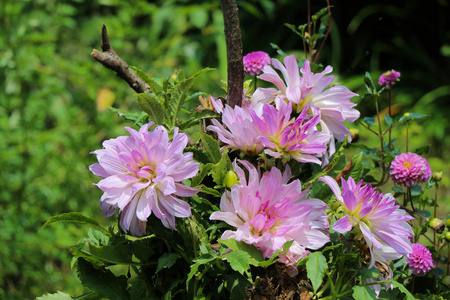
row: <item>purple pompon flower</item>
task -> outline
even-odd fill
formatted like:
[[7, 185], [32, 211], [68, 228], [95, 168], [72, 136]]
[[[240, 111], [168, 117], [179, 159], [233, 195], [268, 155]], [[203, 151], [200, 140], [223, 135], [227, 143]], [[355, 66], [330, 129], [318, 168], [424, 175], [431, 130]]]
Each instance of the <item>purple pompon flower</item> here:
[[412, 187], [420, 183], [426, 182], [431, 176], [431, 169], [427, 161], [421, 156], [415, 153], [403, 153], [396, 156], [392, 162], [390, 168], [390, 175], [395, 184], [404, 185], [408, 187]]
[[207, 129], [217, 133], [220, 140], [229, 148], [233, 150], [239, 150], [249, 155], [255, 155], [260, 153], [263, 151], [264, 147], [258, 138], [261, 132], [252, 118], [251, 112], [255, 113], [252, 107], [250, 106], [243, 108], [236, 105], [234, 109], [227, 105], [226, 106], [222, 113], [222, 122], [226, 127], [223, 126], [219, 121], [212, 119], [213, 125], [208, 126]]
[[122, 136], [102, 142], [104, 147], [91, 153], [97, 155], [98, 162], [89, 167], [91, 172], [104, 179], [100, 180], [97, 185], [104, 193], [100, 200], [102, 211], [107, 216], [112, 216], [119, 208], [120, 218], [120, 225], [123, 230], [135, 236], [140, 236], [146, 233], [146, 222], [151, 213], [161, 220], [165, 227], [176, 230], [175, 225], [175, 217], [186, 218], [191, 215], [190, 205], [177, 197], [189, 197], [195, 195], [199, 190], [187, 186], [182, 183], [187, 179], [191, 178], [197, 174], [200, 164], [193, 161], [193, 156], [191, 152], [183, 153], [188, 141], [187, 134], [177, 132], [178, 128], [174, 128], [173, 139], [169, 141], [168, 131], [162, 126], [158, 126], [152, 131], [148, 131], [153, 122], [141, 127], [139, 131], [125, 127], [131, 136]]
[[[284, 58], [284, 65], [276, 59], [272, 59], [272, 66], [283, 74], [284, 81], [279, 75], [271, 66], [264, 67], [263, 72], [258, 78], [275, 84], [279, 90], [276, 96], [287, 101], [292, 103], [293, 109], [296, 113], [300, 113], [306, 107], [317, 108], [315, 111], [321, 114], [320, 124], [322, 131], [328, 134], [332, 134], [335, 138], [342, 142], [349, 132], [343, 121], [353, 122], [361, 116], [358, 110], [352, 108], [356, 105], [349, 100], [357, 95], [344, 86], [338, 85], [332, 85], [335, 76], [324, 76], [332, 72], [332, 66], [327, 66], [323, 72], [315, 74], [311, 71], [310, 62], [306, 60], [300, 74], [298, 64], [294, 54]], [[335, 152], [334, 138], [330, 142], [329, 156]]]
[[409, 254], [405, 262], [409, 265], [409, 267], [415, 275], [425, 275], [432, 269], [433, 265], [433, 261], [432, 256], [429, 250], [421, 244], [415, 243], [412, 246], [413, 252]]
[[265, 52], [261, 51], [256, 51], [246, 54], [243, 58], [243, 62], [245, 69], [245, 71], [248, 75], [253, 76], [261, 73], [264, 67], [265, 66], [270, 64], [270, 59], [269, 55]]
[[378, 83], [380, 86], [384, 86], [387, 88], [392, 85], [396, 82], [399, 81], [400, 74], [401, 73], [394, 70], [390, 70], [382, 74], [379, 78]]
[[344, 178], [341, 178], [342, 192], [336, 182], [331, 176], [323, 176], [319, 180], [325, 182], [331, 189], [340, 203], [342, 210], [347, 214], [334, 223], [332, 229], [340, 233], [344, 233], [350, 231], [354, 226], [356, 234], [355, 240], [363, 236], [371, 255], [371, 262], [369, 268], [374, 266], [375, 262], [384, 263], [407, 255], [412, 252], [411, 243], [408, 239], [414, 234], [411, 228], [407, 221], [414, 219], [395, 204], [396, 199], [390, 194], [383, 194], [379, 192], [369, 184], [364, 186], [362, 179], [357, 185], [351, 176], [346, 182]]
[[332, 136], [316, 130], [316, 126], [320, 123], [320, 115], [316, 115], [308, 120], [307, 115], [309, 107], [306, 107], [296, 119], [291, 119], [292, 103], [287, 103], [278, 98], [276, 101], [276, 107], [268, 104], [264, 104], [261, 118], [252, 112], [252, 116], [262, 133], [259, 138], [264, 146], [268, 148], [264, 152], [269, 155], [277, 158], [281, 157], [283, 162], [287, 162], [291, 157], [300, 162], [306, 163], [310, 162], [314, 163], [321, 164], [320, 158], [327, 149], [327, 145]]
[[283, 243], [294, 240], [287, 254], [279, 261], [290, 266], [310, 253], [307, 249], [319, 249], [329, 241], [328, 218], [325, 213], [327, 206], [324, 202], [318, 199], [309, 199], [307, 191], [301, 191], [301, 184], [298, 179], [288, 183], [292, 175], [288, 165], [284, 173], [275, 167], [261, 175], [259, 170], [246, 161], [239, 161], [247, 170], [249, 174], [248, 181], [243, 169], [235, 161], [232, 166], [239, 177], [239, 183], [232, 186], [230, 191], [226, 191], [221, 198], [220, 211], [215, 212], [210, 216], [210, 220], [221, 220], [236, 228], [236, 231], [228, 230], [223, 233], [221, 239], [233, 239], [253, 245], [259, 249], [266, 258], [271, 257], [275, 251], [282, 249]]

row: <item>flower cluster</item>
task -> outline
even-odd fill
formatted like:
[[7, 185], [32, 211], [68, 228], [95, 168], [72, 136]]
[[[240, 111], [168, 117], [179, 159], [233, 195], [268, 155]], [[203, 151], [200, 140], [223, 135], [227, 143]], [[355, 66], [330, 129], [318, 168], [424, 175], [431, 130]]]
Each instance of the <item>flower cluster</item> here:
[[433, 260], [430, 251], [424, 246], [422, 244], [414, 243], [412, 246], [412, 253], [409, 254], [406, 260], [406, 263], [415, 275], [426, 275], [430, 271], [433, 266]]
[[382, 74], [379, 78], [378, 83], [381, 86], [385, 86], [387, 89], [390, 85], [391, 87], [397, 81], [399, 81], [400, 74], [401, 73], [394, 70], [390, 70]]
[[426, 182], [431, 176], [431, 169], [427, 161], [421, 156], [415, 153], [404, 153], [397, 155], [391, 164], [390, 175], [393, 181], [398, 184], [407, 186], [408, 187], [412, 187], [419, 183]]
[[257, 75], [261, 73], [263, 69], [266, 65], [270, 64], [270, 59], [269, 55], [265, 52], [261, 51], [257, 51], [249, 53], [243, 57], [243, 62], [246, 73], [251, 76]]
[[175, 128], [172, 141], [169, 141], [168, 131], [162, 126], [157, 126], [153, 131], [149, 131], [152, 122], [141, 127], [139, 131], [125, 127], [131, 136], [121, 136], [115, 139], [108, 140], [103, 142], [104, 149], [94, 151], [99, 162], [90, 166], [91, 173], [103, 178], [97, 185], [104, 193], [100, 200], [102, 210], [106, 216], [112, 216], [119, 208], [120, 218], [120, 225], [123, 230], [135, 236], [140, 236], [146, 233], [146, 222], [151, 213], [161, 220], [165, 227], [175, 229], [175, 217], [185, 218], [191, 215], [190, 205], [177, 197], [189, 197], [194, 195], [199, 191], [183, 184], [184, 180], [194, 176], [198, 173], [199, 164], [193, 161], [193, 153], [182, 153], [188, 142], [187, 134], [177, 132], [179, 128]]
[[276, 250], [282, 249], [283, 244], [289, 241], [294, 241], [288, 252], [280, 261], [291, 266], [301, 258], [306, 257], [309, 253], [308, 249], [318, 249], [329, 241], [328, 222], [325, 212], [327, 208], [326, 204], [320, 200], [308, 198], [307, 192], [301, 191], [301, 184], [298, 179], [290, 183], [291, 173], [288, 165], [284, 173], [275, 167], [261, 175], [259, 170], [247, 161], [238, 161], [247, 169], [249, 176], [247, 181], [244, 170], [235, 161], [232, 166], [239, 177], [239, 183], [232, 186], [230, 191], [226, 191], [221, 198], [220, 211], [215, 212], [211, 215], [210, 220], [221, 220], [236, 228], [236, 231], [228, 230], [223, 233], [222, 239], [232, 239], [256, 246], [262, 253], [264, 257], [271, 257]]

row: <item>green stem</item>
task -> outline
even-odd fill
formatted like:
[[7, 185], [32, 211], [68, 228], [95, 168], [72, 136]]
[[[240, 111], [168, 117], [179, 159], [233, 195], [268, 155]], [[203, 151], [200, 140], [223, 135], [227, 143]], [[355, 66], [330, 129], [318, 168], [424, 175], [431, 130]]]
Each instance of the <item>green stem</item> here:
[[[437, 212], [437, 198], [438, 184], [436, 183], [435, 193], [434, 200], [434, 218], [436, 218]], [[436, 245], [436, 232], [437, 231], [433, 230], [433, 244]]]
[[[388, 99], [389, 105], [388, 107], [389, 111], [389, 115], [392, 119], [391, 104], [391, 90], [389, 87], [388, 91], [389, 89], [389, 95]], [[390, 152], [391, 150], [391, 125], [389, 128], [389, 144], [388, 148]]]
[[253, 92], [256, 91], [257, 87], [257, 76], [255, 73], [254, 78], [254, 88]]
[[377, 116], [379, 132], [378, 135], [380, 139], [380, 143], [381, 157], [382, 158], [381, 162], [381, 166], [383, 173], [385, 170], [385, 166], [383, 161], [384, 155], [384, 144], [383, 140], [381, 124], [380, 117], [379, 109], [378, 104], [377, 98], [375, 95], [374, 97], [376, 108]]
[[409, 121], [407, 121], [406, 124], [406, 152], [408, 152], [408, 133]]

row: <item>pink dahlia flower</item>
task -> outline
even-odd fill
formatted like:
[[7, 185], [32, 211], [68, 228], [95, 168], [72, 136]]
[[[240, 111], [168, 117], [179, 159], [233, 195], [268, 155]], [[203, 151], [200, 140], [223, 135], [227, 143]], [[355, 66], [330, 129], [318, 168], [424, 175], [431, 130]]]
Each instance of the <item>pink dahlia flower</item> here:
[[399, 81], [400, 74], [401, 73], [394, 70], [390, 70], [382, 74], [379, 78], [378, 83], [380, 86], [384, 86], [387, 88], [392, 85], [395, 84], [396, 81]]
[[415, 153], [403, 153], [396, 156], [392, 162], [390, 168], [390, 175], [395, 184], [405, 185], [408, 187], [412, 187], [419, 183], [426, 182], [431, 176], [431, 169], [427, 161], [421, 156]]
[[308, 120], [306, 119], [309, 107], [306, 107], [296, 119], [291, 119], [292, 104], [279, 99], [276, 101], [277, 108], [268, 104], [264, 104], [261, 118], [254, 113], [252, 113], [253, 118], [262, 133], [259, 138], [264, 146], [268, 148], [264, 153], [277, 158], [282, 157], [284, 162], [288, 161], [291, 157], [300, 162], [310, 162], [320, 164], [320, 158], [327, 149], [327, 145], [330, 140], [331, 136], [322, 132], [317, 131], [316, 127], [320, 120], [320, 115], [316, 115]]
[[[335, 76], [329, 76], [325, 77], [325, 75], [332, 72], [332, 66], [327, 66], [323, 72], [315, 74], [311, 71], [310, 62], [306, 60], [300, 74], [298, 65], [295, 55], [284, 57], [284, 65], [276, 59], [272, 59], [272, 65], [282, 73], [284, 81], [274, 69], [270, 66], [264, 67], [263, 72], [258, 78], [275, 84], [279, 90], [277, 96], [293, 104], [293, 108], [298, 114], [307, 106], [319, 109], [321, 115], [320, 124], [323, 132], [331, 134], [340, 141], [343, 141], [345, 137], [350, 133], [344, 124], [344, 121], [353, 122], [361, 116], [358, 110], [352, 108], [356, 105], [349, 100], [357, 95], [344, 86], [336, 85], [332, 85]], [[330, 156], [335, 152], [334, 138], [332, 139], [330, 145]]]
[[97, 157], [99, 162], [90, 166], [91, 172], [104, 179], [100, 180], [97, 185], [104, 193], [100, 200], [102, 210], [106, 216], [112, 216], [119, 208], [120, 218], [120, 225], [123, 230], [135, 236], [140, 236], [146, 233], [146, 222], [151, 213], [161, 220], [165, 227], [176, 230], [175, 225], [175, 217], [187, 218], [191, 215], [190, 205], [177, 197], [189, 197], [194, 195], [199, 191], [183, 184], [185, 180], [196, 175], [198, 171], [199, 163], [194, 162], [192, 153], [182, 153], [188, 142], [187, 134], [177, 132], [179, 128], [175, 128], [172, 141], [169, 141], [167, 130], [162, 126], [158, 126], [152, 131], [148, 131], [153, 122], [141, 127], [139, 131], [125, 127], [131, 136], [121, 136], [115, 139], [111, 139], [103, 142], [104, 148], [93, 152]]
[[264, 67], [265, 66], [270, 64], [270, 59], [269, 55], [265, 52], [261, 51], [256, 51], [246, 54], [243, 58], [243, 62], [245, 69], [246, 73], [251, 76], [253, 76], [261, 73]]
[[247, 161], [239, 161], [248, 170], [249, 178], [247, 182], [244, 170], [238, 166], [235, 160], [233, 164], [240, 181], [231, 187], [231, 191], [226, 191], [221, 198], [220, 210], [213, 213], [209, 219], [214, 220], [221, 220], [236, 228], [236, 231], [228, 230], [223, 233], [221, 239], [233, 239], [253, 245], [259, 249], [266, 258], [271, 257], [275, 251], [281, 249], [284, 243], [293, 240], [294, 241], [286, 256], [279, 261], [290, 266], [310, 253], [307, 249], [319, 249], [329, 241], [328, 219], [324, 212], [327, 208], [325, 203], [317, 199], [309, 199], [307, 193], [301, 191], [301, 184], [298, 179], [288, 184], [292, 175], [288, 165], [283, 175], [275, 166], [261, 176], [259, 171]]
[[233, 150], [239, 150], [250, 155], [260, 154], [264, 148], [263, 144], [259, 141], [258, 136], [262, 133], [252, 118], [251, 113], [253, 109], [251, 106], [243, 108], [236, 105], [234, 109], [227, 105], [226, 106], [222, 113], [222, 122], [226, 127], [223, 126], [219, 121], [212, 119], [213, 125], [208, 126], [207, 129], [216, 132], [220, 140], [228, 146], [225, 146]]
[[425, 275], [432, 269], [433, 265], [433, 261], [432, 256], [430, 252], [426, 247], [421, 244], [416, 243], [412, 245], [413, 252], [408, 255], [406, 262], [409, 266], [409, 267], [415, 275]]
[[344, 233], [350, 231], [354, 226], [359, 233], [355, 238], [363, 236], [371, 254], [371, 262], [369, 268], [374, 266], [375, 262], [382, 263], [397, 259], [412, 252], [411, 244], [409, 238], [413, 235], [413, 231], [407, 221], [412, 220], [412, 216], [407, 215], [405, 211], [401, 209], [395, 203], [396, 199], [390, 194], [383, 194], [379, 192], [369, 184], [364, 186], [362, 179], [357, 185], [351, 176], [347, 181], [341, 178], [342, 192], [334, 179], [329, 176], [324, 176], [319, 179], [327, 184], [331, 189], [335, 195], [346, 215], [334, 223], [332, 229], [340, 233]]

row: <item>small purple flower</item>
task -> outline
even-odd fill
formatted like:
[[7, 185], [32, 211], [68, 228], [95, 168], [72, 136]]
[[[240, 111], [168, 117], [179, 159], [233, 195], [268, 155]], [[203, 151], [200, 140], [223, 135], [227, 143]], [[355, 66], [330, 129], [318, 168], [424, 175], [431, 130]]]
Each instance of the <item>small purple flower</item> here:
[[273, 157], [282, 158], [286, 163], [291, 157], [300, 162], [306, 163], [310, 162], [320, 164], [320, 158], [327, 149], [327, 145], [332, 136], [316, 130], [316, 127], [319, 123], [320, 119], [320, 113], [307, 120], [307, 114], [310, 107], [306, 107], [296, 119], [291, 119], [292, 103], [288, 103], [280, 99], [276, 99], [276, 107], [268, 104], [264, 104], [261, 118], [252, 112], [252, 117], [262, 133], [259, 139], [266, 148], [265, 153]]
[[210, 218], [212, 220], [221, 220], [236, 228], [236, 231], [228, 230], [223, 233], [221, 239], [233, 239], [253, 245], [259, 249], [266, 258], [271, 257], [275, 251], [282, 249], [283, 243], [294, 240], [289, 252], [279, 261], [288, 265], [293, 264], [310, 253], [306, 248], [315, 250], [320, 248], [329, 241], [328, 218], [325, 213], [327, 207], [325, 203], [318, 199], [309, 199], [306, 191], [301, 192], [301, 184], [298, 179], [288, 184], [292, 175], [288, 164], [284, 173], [275, 167], [261, 175], [259, 170], [246, 161], [239, 161], [247, 169], [249, 177], [247, 182], [245, 171], [235, 161], [232, 166], [239, 177], [239, 183], [232, 186], [230, 191], [226, 191], [221, 198], [220, 211], [213, 212]]
[[363, 236], [371, 254], [371, 262], [369, 268], [374, 266], [376, 262], [379, 263], [386, 263], [390, 260], [398, 259], [412, 252], [411, 244], [409, 238], [413, 235], [413, 231], [407, 221], [414, 219], [412, 216], [407, 215], [405, 211], [401, 209], [395, 203], [396, 199], [390, 194], [383, 194], [379, 192], [369, 184], [364, 186], [362, 179], [357, 185], [351, 176], [347, 182], [341, 177], [342, 192], [334, 179], [329, 176], [323, 176], [319, 180], [325, 182], [332, 190], [346, 215], [335, 222], [332, 229], [340, 233], [344, 233], [350, 231], [354, 227], [358, 233], [356, 238]]
[[395, 82], [399, 81], [400, 74], [401, 73], [394, 70], [390, 70], [382, 74], [379, 78], [378, 83], [380, 86], [384, 86], [387, 88], [392, 85], [396, 83]]
[[430, 252], [426, 247], [421, 244], [416, 243], [412, 245], [413, 252], [408, 255], [406, 262], [409, 266], [409, 267], [415, 275], [425, 275], [432, 269], [433, 265], [433, 261], [432, 256]]
[[426, 182], [431, 176], [431, 169], [427, 161], [421, 156], [415, 153], [403, 153], [396, 156], [392, 162], [390, 168], [390, 175], [395, 184], [404, 185], [408, 187], [412, 187], [419, 183]]
[[270, 59], [269, 55], [265, 52], [261, 51], [257, 51], [249, 53], [243, 57], [243, 62], [245, 69], [246, 73], [251, 76], [253, 76], [261, 73], [264, 67], [265, 66], [270, 64]]
[[156, 217], [160, 219], [165, 227], [176, 230], [175, 225], [175, 217], [188, 218], [191, 214], [190, 205], [177, 197], [189, 197], [195, 195], [199, 190], [187, 186], [182, 183], [187, 179], [191, 178], [197, 174], [200, 164], [193, 161], [193, 156], [191, 152], [183, 153], [188, 141], [187, 134], [177, 132], [178, 128], [174, 128], [173, 139], [169, 141], [168, 131], [162, 126], [158, 126], [152, 131], [148, 131], [153, 122], [141, 127], [139, 131], [125, 127], [131, 136], [121, 136], [115, 139], [111, 139], [103, 142], [104, 149], [97, 150], [91, 153], [96, 154], [99, 162], [89, 166], [90, 171], [103, 179], [99, 181], [97, 185], [104, 193], [100, 200], [102, 210], [107, 217], [112, 216], [119, 208], [120, 218], [120, 225], [123, 230], [135, 236], [140, 236], [146, 233], [146, 225], [148, 217], [153, 213]]

